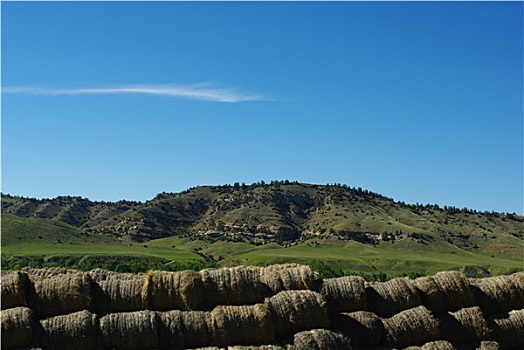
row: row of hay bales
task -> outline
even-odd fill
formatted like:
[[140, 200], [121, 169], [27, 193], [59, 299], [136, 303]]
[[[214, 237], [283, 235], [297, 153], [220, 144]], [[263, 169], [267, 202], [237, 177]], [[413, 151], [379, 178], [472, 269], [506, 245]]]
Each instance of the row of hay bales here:
[[36, 346], [45, 349], [184, 349], [211, 347], [234, 349], [347, 349], [353, 348], [468, 349], [516, 349], [524, 347], [524, 273], [480, 279], [469, 279], [458, 272], [442, 272], [432, 276], [415, 279], [399, 278], [384, 283], [369, 283], [358, 277], [352, 276], [322, 280], [310, 267], [299, 265], [275, 265], [267, 267], [243, 267], [176, 272], [152, 271], [146, 274], [124, 274], [98, 270], [83, 272], [61, 269], [25, 270], [2, 274], [2, 350]]

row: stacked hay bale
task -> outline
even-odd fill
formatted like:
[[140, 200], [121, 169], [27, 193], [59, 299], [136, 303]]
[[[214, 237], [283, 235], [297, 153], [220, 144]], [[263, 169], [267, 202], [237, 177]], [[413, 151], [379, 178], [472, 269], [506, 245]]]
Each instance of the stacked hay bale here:
[[367, 310], [367, 302], [365, 281], [362, 277], [356, 276], [347, 276], [347, 277], [324, 279], [321, 284], [320, 293], [325, 300], [329, 313], [347, 312]]
[[100, 318], [100, 333], [101, 331], [100, 342], [103, 349], [155, 349], [159, 348], [159, 320], [156, 312], [145, 310], [143, 311], [116, 313], [112, 313]]
[[29, 277], [25, 272], [17, 271], [2, 271], [1, 278], [1, 309], [7, 309], [22, 306], [27, 306], [27, 297], [31, 283], [30, 282]]
[[455, 343], [471, 343], [489, 339], [489, 328], [481, 310], [479, 307], [470, 307], [468, 308], [464, 308], [455, 312], [442, 312], [436, 315], [439, 322], [440, 332], [442, 335], [442, 339]]
[[290, 348], [293, 350], [313, 350], [336, 349], [342, 349], [351, 350], [351, 340], [342, 335], [325, 329], [314, 329], [312, 330], [300, 332], [294, 335], [293, 340], [293, 344]]
[[515, 310], [502, 314], [493, 315], [488, 317], [488, 322], [492, 331], [492, 339], [500, 343], [504, 349], [520, 349], [524, 347], [524, 309], [519, 310]]
[[162, 349], [179, 349], [204, 347], [213, 343], [212, 318], [211, 312], [197, 311], [185, 311], [173, 310], [165, 312], [159, 312], [159, 347]]
[[94, 282], [93, 287], [93, 307], [97, 314], [101, 315], [118, 312], [123, 312], [138, 311], [148, 309], [149, 305], [143, 299], [143, 291], [146, 278], [146, 274], [119, 273], [97, 269], [88, 273]]
[[349, 338], [353, 346], [364, 348], [371, 348], [378, 347], [385, 342], [385, 331], [382, 319], [372, 312], [364, 311], [356, 311], [358, 312], [346, 313], [332, 314], [330, 318], [331, 322], [331, 328], [343, 334]]
[[383, 319], [387, 344], [392, 347], [401, 348], [413, 345], [422, 345], [427, 342], [440, 340], [440, 332], [438, 320], [434, 316], [426, 307], [422, 306], [403, 311], [389, 318]]
[[153, 310], [165, 311], [168, 310], [187, 310], [202, 309], [204, 302], [203, 284], [200, 273], [193, 271], [172, 272], [156, 271], [150, 271], [145, 278], [142, 289], [142, 294], [141, 299], [144, 305], [148, 305]]
[[33, 288], [30, 289], [29, 296], [29, 305], [40, 319], [59, 315], [63, 315], [74, 312], [84, 310], [92, 310], [93, 304], [92, 294], [93, 286], [93, 282], [90, 275], [82, 272], [70, 273], [53, 275], [49, 277], [43, 277], [33, 278]]
[[301, 331], [317, 328], [329, 328], [329, 321], [327, 311], [325, 308], [325, 303], [320, 294], [307, 290], [300, 290], [298, 291], [283, 291], [270, 298], [266, 299], [265, 305], [269, 311], [271, 318], [271, 322], [274, 328], [277, 339], [283, 339]]
[[260, 269], [260, 281], [270, 289], [274, 294], [282, 291], [297, 290], [317, 290], [321, 281], [318, 273], [312, 270], [311, 267], [297, 264], [284, 264], [280, 265], [273, 265]]
[[97, 315], [84, 310], [79, 312], [53, 317], [40, 321], [40, 326], [37, 333], [37, 344], [47, 350], [71, 349], [88, 350], [94, 350], [99, 349], [98, 338], [99, 322]]
[[345, 277], [321, 280], [311, 268], [298, 265], [278, 265], [265, 267], [245, 267], [176, 272], [152, 271], [146, 274], [126, 274], [95, 270], [85, 273], [65, 269], [27, 270], [20, 272], [2, 273], [2, 348], [11, 349], [38, 347], [45, 349], [73, 348], [86, 349], [221, 349], [248, 350], [384, 348], [431, 349], [516, 349], [524, 347], [524, 273], [481, 279], [469, 279], [457, 272], [446, 272], [414, 280], [399, 278], [383, 283], [368, 283], [359, 277]]
[[417, 289], [413, 281], [408, 278], [396, 278], [389, 281], [381, 283], [377, 282], [366, 283], [366, 290], [368, 310], [382, 317], [391, 317], [399, 312], [413, 308], [422, 304], [422, 302]]
[[32, 310], [26, 307], [16, 307], [1, 311], [1, 349], [16, 349], [24, 347], [29, 347], [34, 344], [34, 338], [35, 328], [38, 321]]
[[272, 322], [270, 310], [266, 304], [255, 304], [257, 305], [227, 306], [217, 306], [211, 313], [211, 324], [213, 336], [213, 344], [222, 346], [231, 345], [254, 345], [269, 344], [275, 341], [275, 331]]
[[494, 314], [506, 312], [512, 310], [524, 309], [524, 271], [507, 276], [497, 276], [481, 279], [471, 279], [471, 288], [473, 292], [474, 300], [475, 304], [481, 308], [485, 314]]
[[465, 307], [469, 307], [474, 305], [473, 295], [470, 289], [470, 284], [467, 278], [461, 273], [457, 271], [446, 271], [444, 272], [439, 272], [433, 276], [422, 277], [418, 278], [414, 281], [415, 286], [420, 292], [422, 303], [427, 308], [433, 311], [455, 311]]
[[265, 269], [258, 267], [248, 267], [240, 266], [240, 267], [216, 269], [206, 269], [199, 272], [202, 278], [204, 299], [206, 309], [211, 309], [218, 305], [249, 305], [262, 302], [266, 296], [271, 295], [271, 291], [267, 285], [262, 282], [261, 273]]

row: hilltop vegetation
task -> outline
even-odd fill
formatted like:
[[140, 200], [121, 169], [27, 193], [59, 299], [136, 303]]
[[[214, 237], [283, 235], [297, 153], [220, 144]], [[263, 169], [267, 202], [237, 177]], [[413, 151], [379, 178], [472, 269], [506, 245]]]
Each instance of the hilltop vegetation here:
[[[89, 254], [134, 255], [151, 257], [173, 263], [194, 264], [196, 268], [211, 265], [262, 264], [293, 261], [302, 263], [327, 261], [341, 271], [384, 272], [435, 272], [431, 264], [442, 265], [443, 253], [450, 264], [441, 267], [466, 266], [487, 266], [499, 272], [522, 268], [524, 217], [514, 214], [476, 211], [471, 209], [432, 205], [409, 205], [369, 191], [344, 185], [316, 185], [285, 181], [266, 184], [262, 182], [249, 185], [199, 186], [180, 193], [162, 193], [144, 203], [128, 201], [110, 202], [94, 202], [84, 198], [63, 196], [52, 199], [39, 199], [2, 195], [2, 246], [5, 259], [20, 255]], [[356, 255], [348, 258], [347, 251]]]

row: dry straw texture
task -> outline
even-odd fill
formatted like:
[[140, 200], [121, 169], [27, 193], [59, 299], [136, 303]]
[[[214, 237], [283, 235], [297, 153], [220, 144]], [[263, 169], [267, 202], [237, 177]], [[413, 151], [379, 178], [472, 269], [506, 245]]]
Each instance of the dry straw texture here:
[[326, 299], [328, 311], [333, 313], [358, 311], [367, 309], [367, 300], [366, 295], [365, 282], [363, 278], [356, 276], [348, 276], [338, 278], [324, 279], [319, 293]]
[[184, 348], [194, 348], [203, 347], [211, 344], [213, 339], [211, 324], [211, 313], [202, 311], [186, 311], [172, 310], [174, 311], [158, 312], [159, 320], [159, 343], [161, 349]]
[[38, 344], [45, 350], [63, 349], [93, 350], [98, 349], [98, 328], [99, 330], [98, 316], [85, 310], [79, 312], [50, 318], [40, 321], [41, 326], [38, 332]]
[[38, 269], [25, 267], [20, 271], [27, 273], [30, 279], [34, 281], [36, 280], [65, 275], [66, 274], [77, 274], [78, 270], [69, 269], [60, 267], [44, 268]]
[[448, 271], [444, 272], [439, 272], [433, 276], [416, 278], [415, 283], [416, 287], [420, 290], [423, 303], [428, 309], [435, 311], [455, 311], [465, 307], [473, 306], [474, 302], [472, 293], [469, 287], [469, 280], [461, 273], [457, 271]]
[[488, 317], [488, 323], [492, 331], [492, 339], [500, 343], [503, 349], [519, 349], [524, 347], [524, 309], [519, 310], [514, 310], [507, 313], [495, 315], [491, 317]]
[[117, 273], [113, 272], [98, 270], [94, 270], [89, 273], [95, 282], [93, 286], [94, 308], [99, 315], [117, 312], [124, 312], [144, 310], [148, 307], [142, 299], [142, 295], [145, 278], [144, 274]]
[[214, 345], [224, 346], [227, 345], [246, 345], [269, 344], [273, 342], [275, 337], [274, 329], [271, 321], [271, 317], [267, 305], [263, 304], [258, 304], [254, 305], [230, 306], [218, 306], [211, 312], [212, 316], [212, 325]]
[[250, 346], [244, 346], [238, 345], [240, 346], [229, 346], [228, 345], [227, 350], [286, 350], [286, 348], [278, 345], [270, 345]]
[[300, 331], [316, 328], [329, 328], [329, 319], [324, 305], [325, 303], [320, 294], [310, 291], [305, 290], [301, 291], [287, 291], [281, 292], [270, 298], [266, 299], [265, 305], [268, 307], [277, 338], [282, 339], [292, 335]]
[[190, 310], [203, 308], [205, 302], [203, 291], [203, 283], [199, 272], [189, 271], [175, 272], [151, 271], [148, 273], [143, 286], [142, 297], [146, 305], [149, 305], [152, 310], [158, 310], [162, 311], [173, 310]]
[[305, 331], [295, 334], [293, 338], [293, 345], [290, 349], [297, 350], [347, 350], [351, 350], [352, 348], [349, 339], [342, 335], [326, 329], [312, 329], [314, 330]]
[[159, 321], [156, 312], [146, 310], [144, 311], [117, 313], [110, 314], [100, 318], [101, 342], [102, 347], [108, 349], [155, 349], [159, 347]]
[[37, 322], [32, 310], [26, 307], [17, 307], [1, 311], [1, 349], [14, 349], [32, 345], [34, 342], [34, 329]]
[[421, 346], [410, 346], [404, 349], [405, 350], [455, 350], [456, 348], [449, 342], [445, 340], [441, 340], [437, 341], [429, 342]]
[[442, 312], [437, 315], [439, 322], [441, 334], [443, 339], [456, 343], [465, 343], [485, 340], [489, 340], [489, 330], [487, 322], [484, 317], [480, 307], [471, 307], [469, 308], [465, 308], [455, 312]]
[[413, 281], [408, 278], [396, 278], [383, 283], [378, 282], [366, 283], [366, 288], [368, 311], [373, 312], [382, 317], [389, 317], [401, 311], [406, 310], [421, 305], [421, 300]]
[[287, 290], [315, 290], [320, 280], [318, 273], [314, 272], [309, 266], [294, 264], [283, 264], [281, 265], [271, 265], [260, 270], [260, 279], [263, 284], [270, 288], [270, 290], [276, 293]]
[[53, 316], [66, 314], [92, 308], [92, 292], [93, 282], [90, 276], [85, 273], [78, 272], [74, 274], [69, 273], [61, 275], [54, 275], [50, 277], [42, 279], [38, 279], [34, 281], [34, 286], [29, 295], [29, 304], [40, 319]]
[[494, 314], [524, 308], [524, 273], [522, 272], [507, 276], [498, 276], [481, 279], [471, 280], [471, 286], [474, 296], [476, 305], [480, 306], [485, 314]]
[[30, 283], [27, 273], [10, 271], [8, 272], [2, 272], [1, 281], [1, 308], [6, 309], [21, 306], [27, 306], [27, 299], [28, 290]]
[[353, 346], [360, 347], [368, 348], [377, 347], [384, 341], [385, 332], [382, 320], [376, 314], [365, 311], [359, 311], [351, 313], [331, 314], [331, 328], [342, 333], [350, 338]]
[[418, 307], [401, 312], [392, 317], [383, 320], [388, 345], [394, 347], [404, 347], [414, 345], [422, 345], [427, 342], [440, 340], [440, 334], [438, 320], [434, 317], [432, 313], [423, 306]]
[[216, 269], [205, 269], [200, 272], [204, 287], [204, 299], [206, 303], [206, 309], [211, 309], [218, 305], [248, 305], [263, 302], [265, 296], [269, 296], [270, 292], [269, 288], [261, 282], [261, 267], [247, 267], [241, 266], [239, 267]]

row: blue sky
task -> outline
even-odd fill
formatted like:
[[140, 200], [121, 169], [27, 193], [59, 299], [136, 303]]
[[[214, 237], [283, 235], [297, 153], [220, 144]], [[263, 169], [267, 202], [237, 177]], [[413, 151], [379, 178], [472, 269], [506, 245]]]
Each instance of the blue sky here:
[[523, 2], [287, 2], [227, 3], [205, 2], [2, 2], [2, 192], [39, 198], [75, 194], [95, 200], [149, 200], [161, 191], [178, 192], [197, 185], [280, 180], [286, 179], [318, 184], [341, 183], [368, 189], [408, 203], [430, 203], [492, 211], [523, 213]]

